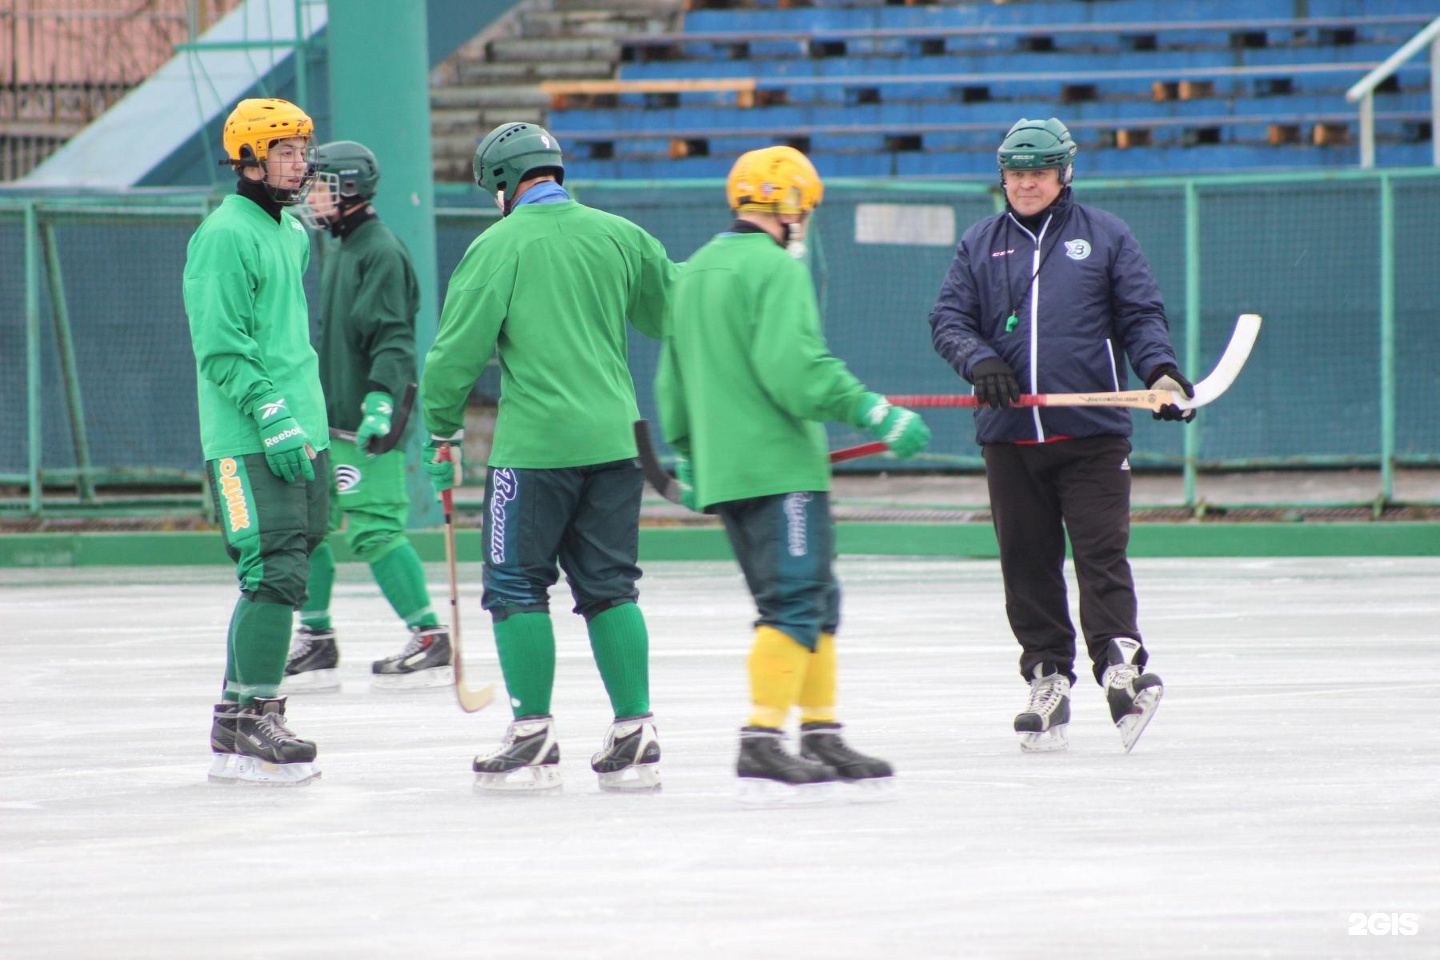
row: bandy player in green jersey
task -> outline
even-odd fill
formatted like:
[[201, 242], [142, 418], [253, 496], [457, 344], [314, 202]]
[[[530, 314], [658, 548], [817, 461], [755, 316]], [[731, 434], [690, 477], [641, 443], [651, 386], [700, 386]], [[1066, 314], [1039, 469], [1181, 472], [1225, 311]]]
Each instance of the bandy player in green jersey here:
[[[828, 491], [832, 484], [823, 423], [834, 420], [866, 429], [902, 458], [920, 453], [931, 435], [919, 416], [868, 391], [826, 347], [803, 243], [808, 219], [823, 197], [823, 183], [807, 157], [790, 146], [776, 146], [744, 153], [733, 166], [725, 188], [735, 222], [689, 258], [672, 294], [656, 388], [665, 437], [682, 458], [677, 471], [687, 505], [720, 517], [759, 611], [749, 663], [752, 708], [741, 734], [737, 771], [742, 802], [800, 802], [826, 799], [839, 781], [877, 788], [888, 787], [893, 772], [888, 762], [853, 751], [842, 739], [836, 709], [839, 586], [833, 572], [834, 538]], [[782, 748], [783, 729], [798, 704], [800, 725], [799, 756]]]
[[[447, 686], [452, 683], [450, 637], [433, 610], [421, 559], [403, 531], [410, 504], [406, 489], [404, 445], [392, 442], [388, 451], [374, 455], [367, 450], [371, 438], [385, 438], [398, 428], [396, 404], [416, 376], [415, 318], [420, 304], [419, 284], [405, 245], [380, 219], [372, 203], [380, 181], [380, 166], [372, 150], [356, 141], [334, 141], [317, 148], [315, 181], [300, 212], [307, 224], [330, 235], [323, 249], [320, 295], [320, 372], [332, 435], [331, 448], [330, 529], [345, 528], [346, 541], [357, 558], [367, 563], [385, 598], [411, 633], [402, 652], [372, 663], [372, 687], [378, 690]], [[312, 555], [307, 593], [286, 667], [284, 694], [339, 689], [339, 646], [329, 610], [336, 570], [330, 544], [324, 540]]]
[[203, 221], [188, 244], [183, 291], [196, 361], [201, 440], [214, 501], [228, 555], [237, 565], [240, 593], [229, 627], [222, 703], [215, 705], [211, 732], [212, 782], [303, 784], [317, 777], [315, 743], [296, 737], [285, 724], [285, 699], [277, 695], [282, 681], [294, 612], [304, 599], [310, 554], [326, 533], [328, 477], [328, 428], [316, 354], [309, 342], [308, 308], [302, 283], [311, 245], [304, 227], [286, 208], [301, 201], [311, 182], [313, 121], [298, 107], [278, 98], [241, 100], [223, 126], [226, 161], [238, 174], [237, 190]]
[[507, 123], [490, 132], [478, 145], [473, 166], [478, 187], [495, 197], [504, 217], [474, 240], [450, 279], [435, 343], [427, 355], [421, 389], [426, 427], [432, 434], [427, 468], [440, 491], [455, 485], [460, 473], [441, 453], [458, 458], [467, 398], [493, 352], [500, 356], [501, 394], [486, 486], [482, 605], [489, 612], [514, 719], [499, 750], [474, 761], [477, 788], [538, 791], [560, 786], [559, 754], [551, 708], [556, 652], [547, 591], [565, 570], [578, 614], [585, 618], [594, 656], [616, 718], [591, 764], [605, 790], [657, 790], [660, 749], [650, 709], [647, 626], [636, 602], [639, 509], [643, 483], [632, 426], [638, 414], [627, 358], [627, 323], [657, 339], [676, 268], [658, 241], [629, 221], [579, 204], [565, 192], [562, 150], [549, 132], [532, 123]]

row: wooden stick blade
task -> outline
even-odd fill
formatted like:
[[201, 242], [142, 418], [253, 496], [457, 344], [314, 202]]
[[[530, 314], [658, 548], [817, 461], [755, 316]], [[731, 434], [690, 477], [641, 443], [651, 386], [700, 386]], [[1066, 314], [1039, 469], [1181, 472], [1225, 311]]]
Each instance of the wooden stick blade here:
[[480, 711], [493, 702], [495, 695], [495, 684], [487, 684], [479, 688], [473, 688], [464, 683], [461, 677], [461, 671], [457, 660], [456, 673], [457, 681], [455, 686], [458, 702], [463, 711], [467, 713], [474, 713]]

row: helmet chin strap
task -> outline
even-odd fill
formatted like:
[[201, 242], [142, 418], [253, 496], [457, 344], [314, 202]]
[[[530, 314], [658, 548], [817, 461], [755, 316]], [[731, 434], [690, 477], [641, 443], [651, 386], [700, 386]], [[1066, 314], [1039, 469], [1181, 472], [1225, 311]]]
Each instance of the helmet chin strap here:
[[787, 252], [794, 258], [798, 260], [804, 259], [808, 249], [803, 240], [802, 231], [802, 224], [798, 223], [783, 224], [786, 236], [784, 246]]

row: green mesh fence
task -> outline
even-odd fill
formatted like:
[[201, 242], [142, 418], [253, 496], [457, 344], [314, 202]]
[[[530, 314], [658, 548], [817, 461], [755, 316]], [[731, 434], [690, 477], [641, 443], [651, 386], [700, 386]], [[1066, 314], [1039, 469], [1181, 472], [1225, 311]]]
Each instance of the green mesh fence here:
[[[1440, 273], [1434, 269], [1434, 224], [1440, 221], [1440, 171], [1413, 171], [1079, 183], [1078, 199], [1124, 217], [1146, 251], [1166, 298], [1174, 339], [1194, 375], [1214, 365], [1240, 312], [1264, 314], [1265, 325], [1249, 363], [1230, 392], [1186, 432], [1136, 415], [1136, 465], [1205, 467], [1318, 466], [1440, 464], [1440, 425], [1423, 402], [1440, 380]], [[181, 296], [185, 244], [214, 198], [0, 196], [0, 432], [0, 484], [24, 486], [33, 468], [30, 423], [39, 422], [41, 474], [49, 481], [73, 476], [84, 458], [97, 478], [198, 478], [201, 465], [195, 411], [194, 368]], [[830, 182], [811, 237], [812, 262], [831, 348], [873, 389], [894, 393], [948, 393], [969, 391], [930, 348], [927, 317], [959, 237], [969, 225], [997, 209], [994, 191], [981, 183]], [[720, 182], [610, 184], [572, 183], [582, 201], [627, 217], [656, 235], [681, 261], [729, 222]], [[439, 291], [473, 238], [495, 220], [486, 200], [474, 190], [441, 191], [437, 241]], [[934, 448], [909, 468], [976, 467], [979, 463], [970, 413], [938, 409], [927, 415], [935, 430]], [[632, 339], [633, 371], [643, 414], [652, 417], [657, 344], [636, 334]], [[82, 406], [86, 458], [79, 457], [70, 410]], [[57, 306], [70, 331], [69, 364], [57, 335]], [[864, 439], [843, 427], [833, 429], [836, 446]], [[485, 396], [499, 392], [493, 369], [478, 386]], [[60, 303], [51, 297], [51, 263], [59, 269]], [[35, 229], [26, 229], [25, 205], [33, 205]], [[39, 370], [30, 365], [32, 328]]]

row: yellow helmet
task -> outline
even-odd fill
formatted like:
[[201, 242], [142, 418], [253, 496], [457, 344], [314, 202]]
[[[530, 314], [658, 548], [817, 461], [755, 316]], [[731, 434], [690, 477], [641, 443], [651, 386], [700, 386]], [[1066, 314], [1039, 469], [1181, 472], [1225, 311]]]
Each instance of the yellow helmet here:
[[294, 104], [281, 99], [256, 99], [242, 100], [226, 119], [223, 131], [223, 141], [229, 162], [236, 164], [263, 162], [268, 158], [269, 147], [274, 141], [296, 137], [311, 138], [315, 126], [310, 117]]
[[780, 214], [806, 214], [821, 203], [824, 191], [823, 184], [813, 165], [804, 154], [790, 146], [773, 146], [744, 153], [737, 159], [727, 179], [727, 198], [731, 209], [743, 212], [762, 212]]

